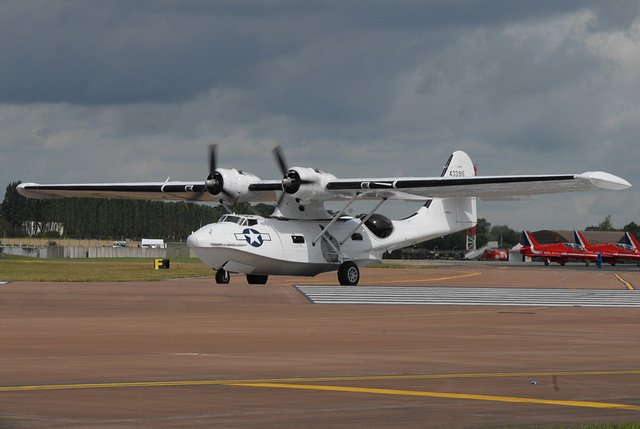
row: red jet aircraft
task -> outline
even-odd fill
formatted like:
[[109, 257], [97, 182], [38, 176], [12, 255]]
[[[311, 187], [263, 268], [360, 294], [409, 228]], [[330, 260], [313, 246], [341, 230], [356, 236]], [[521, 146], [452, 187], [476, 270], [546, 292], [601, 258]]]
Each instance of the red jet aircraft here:
[[584, 238], [583, 234], [577, 231], [574, 231], [575, 240], [577, 244], [584, 247], [588, 250], [597, 254], [601, 254], [603, 261], [608, 263], [613, 266], [625, 259], [631, 259], [636, 261], [640, 266], [640, 251], [631, 245], [622, 243], [612, 243], [608, 244], [592, 245]]
[[584, 260], [586, 265], [591, 261], [596, 261], [598, 257], [597, 254], [589, 251], [584, 247], [574, 243], [559, 243], [540, 245], [528, 231], [523, 231], [524, 245], [519, 252], [523, 255], [532, 258], [538, 258], [542, 259], [545, 265], [549, 265], [550, 261], [556, 262], [563, 265], [571, 259]]

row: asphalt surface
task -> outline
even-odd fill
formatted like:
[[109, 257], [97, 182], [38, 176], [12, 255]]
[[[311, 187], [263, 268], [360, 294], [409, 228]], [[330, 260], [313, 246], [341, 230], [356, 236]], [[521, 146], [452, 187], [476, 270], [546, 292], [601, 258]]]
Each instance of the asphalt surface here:
[[[624, 307], [524, 305], [360, 304], [315, 304], [295, 286], [330, 286], [341, 291], [334, 272], [313, 278], [271, 277], [267, 285], [246, 285], [243, 276], [232, 277], [230, 285], [216, 285], [212, 278], [147, 282], [99, 283], [12, 283], [0, 285], [0, 427], [301, 427], [429, 427], [440, 428], [545, 426], [606, 422], [640, 421], [640, 308]], [[498, 295], [517, 289], [635, 292], [640, 286], [640, 269], [634, 265], [598, 268], [573, 264], [545, 267], [540, 264], [515, 264], [455, 262], [400, 269], [362, 269], [361, 287], [378, 286], [406, 289], [450, 288], [454, 290], [496, 289]]]

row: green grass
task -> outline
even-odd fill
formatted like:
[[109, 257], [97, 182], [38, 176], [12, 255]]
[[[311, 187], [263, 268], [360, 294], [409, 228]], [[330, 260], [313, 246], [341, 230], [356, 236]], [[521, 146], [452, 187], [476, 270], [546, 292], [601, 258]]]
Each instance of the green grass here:
[[[154, 270], [154, 258], [100, 258], [78, 259], [41, 259], [29, 257], [6, 255], [5, 259], [0, 259], [0, 281], [47, 282], [72, 282], [158, 280], [163, 279], [213, 276], [215, 272], [197, 259], [170, 259], [170, 269]], [[371, 268], [407, 268], [406, 264], [384, 263]], [[425, 266], [418, 266], [418, 268], [436, 268]]]
[[170, 259], [170, 269], [155, 270], [154, 259], [148, 258], [108, 258], [86, 259], [40, 259], [24, 257], [15, 257], [7, 255], [5, 259], [0, 260], [0, 281], [47, 282], [121, 281], [148, 280], [210, 276], [214, 273], [208, 266], [196, 259]]

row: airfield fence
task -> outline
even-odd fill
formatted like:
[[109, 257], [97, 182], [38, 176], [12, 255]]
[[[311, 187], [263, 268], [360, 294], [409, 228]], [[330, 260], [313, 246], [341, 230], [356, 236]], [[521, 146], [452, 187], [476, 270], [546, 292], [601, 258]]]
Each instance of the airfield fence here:
[[8, 255], [23, 256], [44, 259], [59, 259], [68, 258], [72, 259], [83, 258], [158, 258], [166, 259], [169, 258], [191, 258], [196, 257], [184, 243], [168, 243], [167, 248], [117, 247], [83, 246], [18, 246], [12, 245], [0, 246], [3, 255]]

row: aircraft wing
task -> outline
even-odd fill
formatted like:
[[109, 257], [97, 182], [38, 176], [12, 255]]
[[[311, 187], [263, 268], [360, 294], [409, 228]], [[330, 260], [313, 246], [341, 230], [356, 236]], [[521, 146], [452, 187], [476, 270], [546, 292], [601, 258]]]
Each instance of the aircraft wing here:
[[[340, 179], [332, 180], [326, 183], [318, 196], [317, 200], [337, 200], [349, 198], [358, 193], [360, 199], [425, 200], [431, 198], [445, 198], [474, 197], [490, 200], [507, 200], [527, 198], [532, 195], [581, 191], [588, 191], [601, 189], [610, 190], [624, 189], [631, 186], [626, 180], [608, 173], [595, 171], [577, 174], [450, 177], [428, 177]], [[19, 193], [27, 197], [45, 199], [50, 198], [77, 197], [127, 199], [206, 201], [218, 201], [222, 196], [211, 195], [207, 192], [205, 183], [201, 181], [186, 182], [168, 181], [164, 182], [69, 184], [49, 184], [23, 183], [18, 186]], [[277, 193], [283, 188], [280, 180], [260, 180], [249, 187], [249, 193], [240, 196], [241, 201], [277, 201]]]
[[110, 183], [66, 184], [49, 184], [23, 183], [18, 186], [18, 192], [25, 197], [45, 199], [69, 197], [128, 199], [168, 200], [205, 201], [214, 201], [218, 200], [207, 193], [204, 182], [174, 182]]
[[328, 183], [325, 188], [344, 198], [359, 192], [362, 198], [373, 197], [379, 198], [384, 197], [391, 199], [417, 199], [442, 198], [475, 197], [488, 200], [502, 200], [525, 199], [532, 195], [597, 190], [618, 190], [627, 188], [631, 186], [626, 180], [605, 172], [596, 171], [579, 174], [488, 176], [415, 178], [377, 179], [339, 179]]

